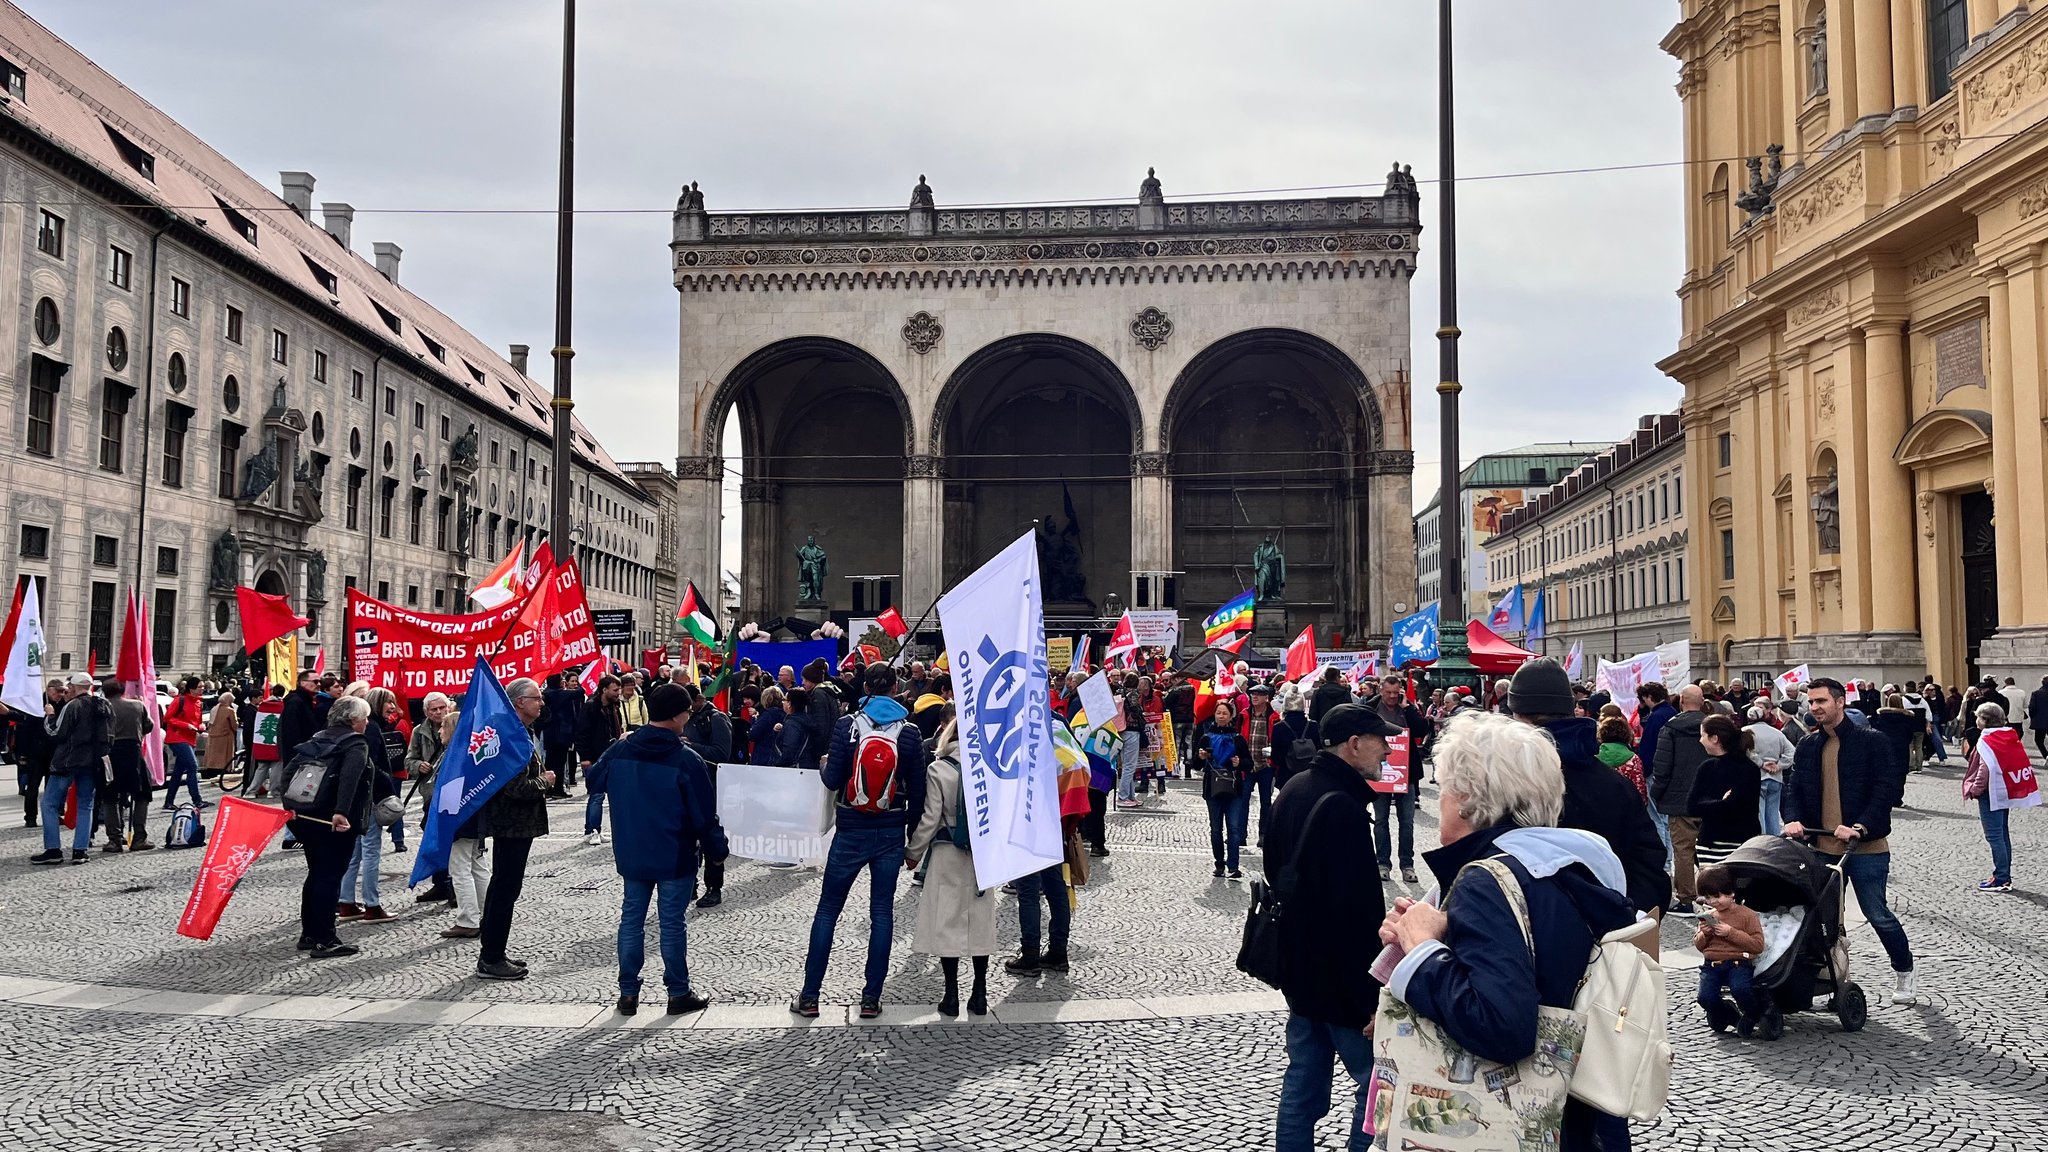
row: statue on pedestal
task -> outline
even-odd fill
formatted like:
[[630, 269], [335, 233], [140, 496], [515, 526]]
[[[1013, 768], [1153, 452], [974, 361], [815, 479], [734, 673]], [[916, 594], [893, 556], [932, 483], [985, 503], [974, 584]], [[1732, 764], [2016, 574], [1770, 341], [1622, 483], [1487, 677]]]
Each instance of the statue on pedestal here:
[[807, 535], [806, 543], [795, 551], [799, 562], [799, 603], [824, 603], [827, 574], [827, 555], [824, 549], [816, 544], [814, 535]]
[[1816, 525], [1818, 549], [1821, 554], [1838, 554], [1840, 550], [1839, 482], [1836, 476], [1831, 474], [1826, 485], [1811, 497], [1811, 509]]
[[239, 584], [239, 561], [240, 547], [238, 539], [232, 530], [225, 530], [216, 540], [212, 548], [209, 585], [213, 590], [230, 591]]
[[1285, 557], [1272, 535], [1268, 533], [1253, 555], [1255, 603], [1274, 602], [1281, 600], [1286, 580]]

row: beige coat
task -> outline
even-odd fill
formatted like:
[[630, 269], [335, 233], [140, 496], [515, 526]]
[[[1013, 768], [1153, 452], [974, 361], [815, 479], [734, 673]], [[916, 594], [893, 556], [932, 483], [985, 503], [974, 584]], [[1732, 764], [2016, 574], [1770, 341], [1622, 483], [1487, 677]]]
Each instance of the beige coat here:
[[239, 723], [233, 696], [223, 691], [209, 719], [205, 754], [202, 767], [211, 771], [227, 770], [232, 764], [235, 755]]
[[908, 844], [909, 854], [922, 860], [929, 854], [924, 882], [921, 888], [913, 947], [918, 952], [939, 957], [991, 956], [996, 948], [996, 897], [977, 888], [971, 852], [954, 846], [947, 831], [958, 807], [961, 785], [959, 764], [951, 756], [941, 756], [928, 768], [924, 811]]

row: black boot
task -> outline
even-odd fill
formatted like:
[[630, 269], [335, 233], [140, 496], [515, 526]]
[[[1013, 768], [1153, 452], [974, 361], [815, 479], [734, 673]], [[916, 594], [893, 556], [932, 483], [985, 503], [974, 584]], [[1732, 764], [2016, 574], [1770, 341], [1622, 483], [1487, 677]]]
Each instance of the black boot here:
[[967, 1006], [968, 1013], [977, 1016], [986, 1015], [988, 1011], [986, 988], [986, 979], [989, 960], [988, 956], [977, 956], [973, 958], [974, 973], [972, 990]]
[[1004, 964], [1005, 970], [1013, 975], [1026, 976], [1038, 976], [1041, 971], [1039, 950], [1035, 947], [1025, 948], [1019, 957]]
[[944, 991], [936, 1009], [941, 1016], [956, 1017], [959, 1013], [958, 981], [959, 971], [959, 960], [953, 957], [941, 958], [941, 965], [944, 978]]

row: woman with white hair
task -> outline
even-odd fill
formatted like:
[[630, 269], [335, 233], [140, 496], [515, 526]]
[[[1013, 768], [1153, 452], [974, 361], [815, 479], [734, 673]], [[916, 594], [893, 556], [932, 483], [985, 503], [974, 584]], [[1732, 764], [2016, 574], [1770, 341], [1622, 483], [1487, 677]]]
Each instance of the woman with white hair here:
[[361, 838], [376, 839], [370, 817], [372, 768], [365, 733], [369, 723], [368, 703], [354, 696], [337, 699], [328, 711], [328, 727], [300, 744], [293, 761], [301, 772], [311, 771], [306, 762], [315, 759], [326, 767], [321, 786], [309, 802], [294, 809], [290, 830], [302, 847], [308, 871], [302, 889], [298, 949], [320, 959], [354, 955], [359, 949], [341, 942], [336, 933], [337, 903], [343, 874]]
[[2007, 726], [2007, 715], [2002, 705], [1988, 701], [1979, 705], [1974, 716], [1982, 734], [1968, 755], [1968, 767], [1963, 784], [1963, 797], [1977, 801], [1980, 822], [1992, 855], [1993, 875], [1976, 885], [1981, 892], [2009, 892], [2012, 887], [2012, 847], [2008, 821], [2011, 809], [2037, 806], [2043, 803], [2039, 785], [2018, 730]]
[[[1570, 1009], [1597, 940], [1635, 921], [1622, 864], [1603, 839], [1585, 831], [1555, 827], [1563, 805], [1563, 776], [1556, 747], [1544, 731], [1495, 714], [1473, 711], [1451, 720], [1436, 751], [1442, 847], [1423, 855], [1438, 884], [1422, 902], [1399, 898], [1380, 929], [1381, 942], [1405, 951], [1385, 985], [1391, 994], [1479, 1059], [1510, 1065], [1537, 1052], [1539, 1006]], [[1595, 1148], [1595, 1125], [1610, 1131], [1616, 1123], [1573, 1099], [1565, 1104], [1559, 1152]]]
[[[437, 765], [445, 749], [445, 739], [442, 732], [444, 720], [455, 711], [452, 701], [446, 694], [436, 691], [428, 694], [422, 701], [424, 722], [414, 727], [404, 758], [410, 793], [425, 793], [429, 799], [422, 804], [421, 826], [423, 830], [427, 814], [431, 809], [432, 783]], [[417, 903], [452, 901], [456, 897], [446, 868], [435, 873], [430, 889], [415, 899]]]

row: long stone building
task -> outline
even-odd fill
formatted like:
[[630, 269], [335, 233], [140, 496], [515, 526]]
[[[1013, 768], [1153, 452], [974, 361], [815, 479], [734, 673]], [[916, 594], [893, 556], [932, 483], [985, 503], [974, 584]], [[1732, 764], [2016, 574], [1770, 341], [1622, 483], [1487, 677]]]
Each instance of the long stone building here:
[[[154, 607], [153, 651], [164, 674], [220, 668], [239, 646], [231, 589], [238, 584], [286, 595], [314, 620], [301, 647], [342, 650], [344, 586], [425, 611], [464, 612], [473, 580], [516, 542], [544, 537], [549, 519], [550, 391], [527, 377], [524, 346], [502, 357], [401, 284], [398, 246], [374, 244], [374, 265], [352, 249], [350, 206], [328, 202], [315, 224], [312, 176], [286, 172], [273, 192], [12, 5], [0, 5], [0, 276], [14, 299], [0, 313], [0, 505], [6, 519], [6, 586], [38, 579], [54, 672], [112, 666], [127, 591]], [[579, 554], [594, 607], [632, 607], [651, 638], [656, 627], [656, 508], [579, 424], [574, 448]]]
[[1595, 658], [1624, 659], [1691, 636], [1683, 431], [1677, 414], [1641, 417], [1634, 433], [1565, 474], [1558, 482], [1502, 514], [1498, 533], [1483, 543], [1488, 601], [1496, 602], [1518, 583], [1532, 606], [1539, 588], [1545, 594], [1545, 638], [1523, 642], [1544, 655], [1562, 656], [1580, 642], [1586, 657], [1584, 678], [1590, 680]]
[[1664, 47], [1678, 59], [1688, 161], [1681, 345], [1661, 366], [1685, 387], [1688, 500], [1701, 523], [1691, 540], [1694, 635], [1712, 646], [1693, 667], [1754, 675], [1806, 662], [1818, 672], [1897, 678], [1931, 671], [1947, 683], [1986, 673], [2032, 681], [2048, 670], [2048, 536], [2040, 506], [2048, 487], [2042, 248], [2048, 229], [2048, 19], [2019, 0], [1684, 0]]
[[[674, 217], [673, 282], [680, 294], [681, 570], [707, 590], [721, 569], [718, 486], [729, 468], [742, 473], [741, 617], [791, 614], [798, 600], [796, 549], [812, 538], [828, 554], [827, 608], [843, 617], [894, 604], [913, 621], [951, 584], [1024, 533], [1039, 531], [1052, 615], [1100, 619], [1114, 605], [1175, 608], [1194, 620], [1251, 585], [1251, 554], [1271, 534], [1287, 556], [1287, 627], [1382, 638], [1414, 586], [1410, 510], [1409, 290], [1419, 229], [1414, 179], [1398, 169], [1381, 197], [1170, 203], [1148, 175], [1135, 202], [943, 209], [921, 178], [904, 210], [722, 214], [707, 211], [703, 192], [687, 187]], [[724, 459], [724, 427], [736, 408], [742, 459]]]
[[[1502, 517], [1582, 463], [1602, 446], [1596, 443], [1570, 441], [1532, 444], [1478, 456], [1461, 470], [1456, 504], [1459, 511], [1461, 542], [1460, 555], [1466, 565], [1464, 619], [1484, 618], [1488, 608], [1489, 577], [1484, 542], [1501, 528]], [[1413, 538], [1417, 556], [1415, 604], [1422, 607], [1441, 600], [1442, 492], [1413, 516]]]

